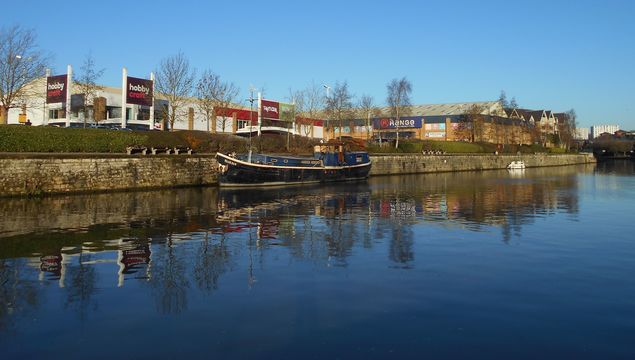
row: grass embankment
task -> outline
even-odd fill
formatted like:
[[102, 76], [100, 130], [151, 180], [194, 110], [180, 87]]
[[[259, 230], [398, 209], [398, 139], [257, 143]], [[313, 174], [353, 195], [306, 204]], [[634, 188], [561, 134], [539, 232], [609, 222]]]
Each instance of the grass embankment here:
[[[236, 136], [220, 134], [212, 134], [202, 131], [176, 131], [172, 132], [154, 131], [124, 131], [88, 128], [66, 128], [12, 125], [0, 125], [0, 152], [29, 152], [52, 153], [125, 153], [128, 145], [136, 145], [148, 147], [164, 147], [187, 146], [199, 153], [214, 153], [218, 151], [231, 152], [247, 152], [249, 145], [249, 139]], [[264, 152], [286, 153], [287, 136], [264, 136], [260, 139], [252, 138], [252, 149], [261, 148]], [[312, 153], [312, 145], [318, 141], [298, 137], [290, 141], [290, 153]]]
[[[233, 152], [246, 152], [249, 148], [249, 139], [225, 134], [212, 134], [202, 131], [176, 131], [172, 132], [156, 131], [122, 131], [90, 128], [84, 129], [13, 125], [0, 125], [0, 152], [78, 153], [125, 153], [128, 145], [151, 147], [165, 147], [188, 146], [198, 153]], [[564, 153], [564, 149], [557, 148], [547, 149], [539, 145], [511, 145], [499, 146], [489, 143], [476, 143], [445, 141], [423, 141], [401, 140], [398, 149], [387, 143], [382, 146], [368, 144], [367, 149], [370, 153], [421, 153], [425, 151], [439, 151], [447, 153], [510, 153], [515, 154], [519, 152], [531, 154], [539, 152]], [[252, 138], [252, 149], [270, 153], [310, 154], [318, 140], [298, 136], [290, 139], [290, 150], [286, 149], [287, 137], [283, 135], [264, 135], [259, 138]], [[356, 148], [360, 147], [359, 141], [355, 141], [351, 144]]]
[[[395, 148], [394, 145], [388, 144], [381, 146], [373, 145], [368, 148], [369, 152], [376, 153], [421, 153], [425, 151], [438, 151], [446, 153], [494, 153], [497, 151], [500, 153], [510, 153], [515, 154], [519, 152], [524, 153], [531, 154], [539, 152], [549, 152], [549, 150], [539, 145], [510, 145], [500, 146], [490, 143], [474, 143], [454, 141], [400, 141], [399, 148]], [[565, 149], [557, 149], [563, 152]]]

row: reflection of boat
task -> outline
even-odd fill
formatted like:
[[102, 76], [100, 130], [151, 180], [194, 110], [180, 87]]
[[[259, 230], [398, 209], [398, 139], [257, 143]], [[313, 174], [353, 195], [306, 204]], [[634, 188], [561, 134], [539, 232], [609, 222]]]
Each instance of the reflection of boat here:
[[523, 161], [517, 160], [519, 161], [512, 161], [506, 168], [511, 170], [514, 169], [525, 169], [525, 164]]
[[520, 178], [525, 176], [525, 168], [509, 168], [508, 171], [509, 175], [514, 178]]
[[279, 185], [311, 183], [319, 183], [366, 179], [370, 173], [371, 163], [368, 153], [361, 151], [346, 151], [343, 144], [326, 144], [314, 146], [314, 157], [301, 157], [259, 154], [226, 155], [218, 152], [216, 156], [219, 163], [219, 182], [221, 186], [256, 186]]

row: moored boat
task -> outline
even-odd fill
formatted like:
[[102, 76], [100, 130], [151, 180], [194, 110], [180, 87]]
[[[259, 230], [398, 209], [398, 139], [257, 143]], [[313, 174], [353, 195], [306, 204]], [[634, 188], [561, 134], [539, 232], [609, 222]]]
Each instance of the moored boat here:
[[525, 169], [525, 164], [523, 161], [517, 160], [519, 161], [512, 161], [507, 167], [507, 169]]
[[367, 152], [363, 151], [346, 151], [344, 144], [323, 144], [314, 146], [314, 156], [295, 156], [260, 154], [229, 154], [217, 153], [216, 157], [219, 164], [219, 185], [233, 187], [287, 185], [358, 180], [362, 180], [368, 177], [371, 167], [371, 162]]

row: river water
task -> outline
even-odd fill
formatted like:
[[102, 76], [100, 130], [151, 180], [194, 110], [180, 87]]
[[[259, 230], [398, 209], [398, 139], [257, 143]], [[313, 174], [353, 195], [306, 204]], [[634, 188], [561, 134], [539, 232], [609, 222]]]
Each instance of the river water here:
[[313, 187], [228, 191], [211, 188], [50, 197], [41, 199], [0, 199], [0, 358], [151, 358], [378, 359], [383, 358], [560, 359], [635, 358], [635, 166], [631, 161], [592, 165], [505, 171], [455, 173], [372, 178], [366, 183]]

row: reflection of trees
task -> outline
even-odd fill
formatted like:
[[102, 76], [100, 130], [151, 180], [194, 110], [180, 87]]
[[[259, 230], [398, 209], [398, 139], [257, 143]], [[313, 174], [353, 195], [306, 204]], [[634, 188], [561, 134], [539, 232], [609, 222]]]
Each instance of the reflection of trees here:
[[[434, 222], [476, 231], [489, 227], [500, 229], [505, 242], [521, 235], [522, 228], [537, 218], [563, 212], [575, 216], [578, 211], [577, 176], [579, 168], [572, 167], [569, 172], [559, 169], [528, 169], [524, 177], [512, 178], [507, 172], [438, 174], [370, 179], [369, 184], [255, 192], [237, 192], [222, 198], [211, 189], [135, 194], [116, 198], [119, 203], [107, 197], [90, 196], [83, 202], [84, 197], [38, 200], [33, 204], [16, 200], [0, 206], [0, 213], [16, 212], [27, 218], [32, 212], [45, 213], [49, 210], [60, 219], [46, 219], [32, 236], [24, 229], [35, 220], [28, 220], [23, 226], [16, 220], [1, 222], [12, 226], [5, 234], [10, 237], [10, 246], [0, 247], [0, 331], [9, 327], [16, 312], [22, 313], [37, 305], [38, 288], [23, 274], [29, 266], [22, 260], [1, 260], [10, 257], [26, 257], [35, 253], [42, 254], [40, 270], [52, 273], [49, 279], [60, 279], [57, 257], [70, 254], [61, 248], [85, 249], [72, 256], [64, 274], [66, 306], [77, 310], [82, 318], [96, 307], [98, 276], [94, 263], [98, 257], [85, 251], [122, 250], [122, 238], [130, 246], [140, 239], [152, 241], [152, 258], [148, 267], [148, 284], [160, 313], [179, 313], [187, 308], [190, 282], [201, 291], [212, 292], [219, 287], [222, 277], [232, 270], [233, 257], [246, 256], [239, 248], [229, 247], [224, 237], [235, 232], [240, 239], [250, 238], [243, 249], [249, 250], [250, 281], [253, 280], [253, 266], [265, 266], [266, 252], [274, 246], [286, 249], [289, 257], [347, 267], [352, 251], [363, 251], [377, 243], [386, 244], [388, 262], [396, 268], [412, 268], [415, 258], [414, 247], [418, 224]], [[179, 234], [199, 241], [178, 244]], [[54, 207], [35, 210], [34, 204]], [[137, 255], [141, 263], [146, 252]], [[68, 227], [68, 233], [55, 232]]]
[[221, 235], [220, 243], [216, 244], [212, 244], [209, 238], [210, 234], [206, 232], [205, 238], [201, 243], [197, 251], [196, 262], [194, 266], [194, 278], [199, 289], [210, 292], [217, 289], [219, 277], [226, 272], [230, 262], [230, 253], [225, 244], [224, 234]]
[[174, 246], [172, 236], [170, 233], [167, 241], [163, 246], [159, 246], [152, 260], [152, 269], [149, 282], [152, 289], [158, 311], [164, 314], [175, 314], [179, 313], [187, 308], [187, 291], [189, 287], [189, 282], [186, 277], [186, 256], [180, 247]]
[[97, 277], [95, 268], [91, 263], [91, 258], [90, 254], [84, 254], [80, 251], [77, 264], [68, 264], [66, 270], [66, 278], [69, 280], [65, 283], [66, 295], [65, 307], [74, 307], [79, 314], [80, 318], [84, 321], [89, 307], [93, 310], [97, 308], [97, 303], [93, 302], [96, 289], [96, 285]]
[[414, 242], [413, 237], [412, 227], [395, 226], [393, 229], [389, 250], [389, 259], [399, 265], [399, 267], [407, 268], [411, 268], [414, 261], [414, 252], [413, 248]]
[[416, 221], [416, 203], [414, 199], [410, 198], [402, 198], [398, 197], [390, 200], [390, 213], [389, 220], [384, 224], [392, 230], [392, 235], [390, 239], [389, 254], [389, 259], [395, 263], [399, 267], [406, 268], [410, 268], [414, 258], [413, 244], [414, 245], [412, 226]]
[[24, 259], [0, 259], [0, 333], [5, 333], [11, 330], [15, 325], [18, 316], [25, 316], [28, 310], [37, 307], [40, 295], [34, 282], [27, 280], [23, 273], [26, 265]]
[[[500, 228], [505, 241], [509, 241], [512, 236], [520, 236], [523, 225], [531, 223], [538, 217], [560, 212], [564, 212], [575, 215], [579, 210], [577, 188], [577, 174], [587, 168], [573, 167], [530, 169], [520, 177], [513, 177], [508, 172], [462, 173], [431, 174], [418, 176], [386, 178], [378, 179], [383, 185], [373, 192], [373, 207], [378, 213], [379, 218], [386, 218], [393, 222], [405, 219], [413, 219], [457, 224], [469, 230], [479, 231], [485, 226], [496, 226]], [[389, 200], [396, 197], [399, 201]], [[409, 200], [414, 206], [408, 205]]]

